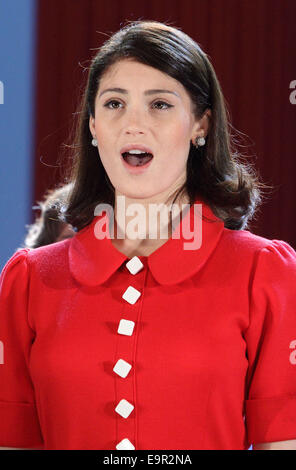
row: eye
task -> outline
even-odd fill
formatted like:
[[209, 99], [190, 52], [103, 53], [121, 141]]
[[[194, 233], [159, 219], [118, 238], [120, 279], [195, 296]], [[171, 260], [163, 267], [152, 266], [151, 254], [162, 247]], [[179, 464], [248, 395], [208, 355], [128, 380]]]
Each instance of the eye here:
[[112, 106], [113, 107], [108, 106], [113, 103], [121, 104], [119, 101], [115, 100], [111, 100], [107, 102], [104, 106], [105, 107], [111, 109], [118, 109], [116, 106], [115, 108]]
[[160, 108], [158, 107], [157, 109], [161, 110], [163, 109], [167, 109], [173, 107], [173, 106], [169, 104], [162, 101], [158, 101], [153, 104], [156, 105], [158, 104], [166, 106], [166, 108], [161, 107], [163, 108]]
[[[158, 105], [159, 105], [162, 107], [156, 106], [156, 109], [161, 110], [169, 109], [170, 108], [174, 106], [162, 101], [155, 101], [157, 102], [153, 103], [153, 106]], [[118, 105], [114, 107], [113, 104], [119, 105], [121, 104], [119, 101], [115, 100], [110, 100], [103, 106], [109, 109], [119, 109]]]

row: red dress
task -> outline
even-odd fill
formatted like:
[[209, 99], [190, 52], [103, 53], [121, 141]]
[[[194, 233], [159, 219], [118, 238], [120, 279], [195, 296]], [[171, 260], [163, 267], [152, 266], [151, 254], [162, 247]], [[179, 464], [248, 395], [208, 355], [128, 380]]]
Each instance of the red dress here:
[[[116, 249], [109, 238], [98, 240], [95, 234], [97, 222], [109, 222], [106, 214], [94, 217], [93, 222], [70, 239], [32, 250], [24, 249], [17, 251], [6, 264], [1, 274], [0, 295], [0, 338], [4, 355], [0, 369], [0, 446], [35, 447], [43, 444], [45, 449], [247, 449], [251, 444], [296, 439], [296, 253], [287, 242], [259, 237], [245, 230], [236, 231], [225, 228], [223, 222], [215, 217], [208, 206], [203, 205], [202, 244], [197, 250], [184, 250], [182, 230], [180, 239], [172, 237], [149, 256], [133, 257], [128, 266], [129, 258]], [[181, 221], [180, 229], [186, 220], [196, 220], [192, 207]]]

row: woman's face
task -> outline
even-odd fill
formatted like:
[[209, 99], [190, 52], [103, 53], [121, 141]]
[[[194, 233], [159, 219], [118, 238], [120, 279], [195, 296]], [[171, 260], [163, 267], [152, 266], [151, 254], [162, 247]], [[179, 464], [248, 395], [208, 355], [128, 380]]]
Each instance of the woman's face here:
[[[196, 120], [192, 112], [191, 100], [186, 90], [181, 83], [155, 68], [142, 64], [132, 59], [123, 59], [112, 65], [101, 78], [95, 102], [95, 118], [90, 117], [90, 129], [93, 136], [97, 138], [99, 155], [106, 172], [117, 194], [139, 199], [150, 198], [157, 200], [170, 195], [186, 181], [186, 164], [190, 148], [190, 141], [199, 136], [205, 136], [207, 129], [207, 119]], [[143, 145], [149, 148], [153, 154], [153, 158], [147, 168], [139, 172], [125, 163], [121, 153], [122, 148], [131, 144], [136, 150], [138, 145]], [[111, 88], [119, 88], [123, 91], [105, 91]], [[171, 92], [153, 91], [151, 90], [166, 90]]]

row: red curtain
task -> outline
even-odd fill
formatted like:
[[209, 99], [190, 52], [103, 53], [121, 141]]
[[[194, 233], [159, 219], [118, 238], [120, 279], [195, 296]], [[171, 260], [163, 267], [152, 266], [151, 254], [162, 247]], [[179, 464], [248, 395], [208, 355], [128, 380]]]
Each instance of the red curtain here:
[[261, 180], [276, 187], [261, 207], [257, 220], [250, 226], [253, 232], [266, 237], [286, 240], [296, 249], [296, 223], [294, 219], [296, 194], [295, 182], [296, 162], [294, 147], [296, 105], [291, 103], [290, 96], [293, 90], [289, 88], [291, 82], [296, 79], [295, 34], [296, 0], [189, 0], [185, 2], [177, 0], [152, 0], [142, 3], [137, 0], [38, 0], [37, 62], [36, 79], [35, 185], [32, 196], [32, 204], [41, 198], [45, 190], [56, 185], [60, 180], [63, 169], [59, 162], [62, 150], [61, 144], [66, 141], [70, 131], [73, 117], [87, 74], [82, 66], [87, 66], [95, 51], [109, 36], [125, 24], [125, 20], [150, 19], [167, 22], [180, 28], [198, 42], [210, 57], [222, 86], [230, 111], [233, 126], [241, 132], [245, 147], [240, 148], [244, 154], [250, 156], [246, 161], [253, 162], [261, 176]]

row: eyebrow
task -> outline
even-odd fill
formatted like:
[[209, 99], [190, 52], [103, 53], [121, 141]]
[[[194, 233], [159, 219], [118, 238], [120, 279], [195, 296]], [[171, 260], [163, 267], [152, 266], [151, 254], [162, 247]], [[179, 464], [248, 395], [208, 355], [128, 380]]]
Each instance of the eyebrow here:
[[[167, 93], [176, 95], [178, 98], [179, 96], [176, 92], [168, 90], [160, 89], [149, 89], [151, 90], [146, 90], [144, 93], [144, 95], [149, 95], [161, 93]], [[104, 93], [109, 92], [115, 92], [124, 94], [128, 94], [128, 91], [125, 89], [120, 88], [116, 87], [118, 88], [109, 88], [101, 92], [99, 96], [100, 98]]]

